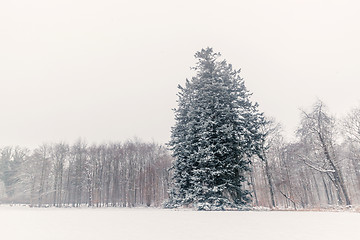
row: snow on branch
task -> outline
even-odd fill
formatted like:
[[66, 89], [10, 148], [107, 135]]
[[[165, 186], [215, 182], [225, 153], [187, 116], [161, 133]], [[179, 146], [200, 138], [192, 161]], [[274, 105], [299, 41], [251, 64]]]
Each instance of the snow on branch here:
[[311, 163], [310, 162], [312, 161], [307, 161], [303, 158], [305, 157], [299, 156], [303, 161], [306, 165], [313, 169], [323, 173], [335, 172], [335, 170], [331, 169], [325, 169], [321, 167], [316, 166]]

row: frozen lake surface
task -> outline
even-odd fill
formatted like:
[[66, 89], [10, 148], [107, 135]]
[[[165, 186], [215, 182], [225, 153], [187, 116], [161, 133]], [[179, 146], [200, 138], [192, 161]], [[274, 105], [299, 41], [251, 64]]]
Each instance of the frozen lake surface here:
[[131, 209], [111, 208], [95, 209], [89, 208], [73, 209], [60, 209], [54, 208], [40, 209], [25, 207], [18, 207], [0, 206], [0, 233], [1, 239], [22, 240], [116, 240], [135, 240], [148, 239], [161, 240], [165, 239], [170, 240], [199, 240], [204, 239], [208, 240], [247, 239], [256, 240], [260, 239], [273, 240], [294, 239], [305, 240], [310, 239], [319, 240], [324, 239], [328, 240], [333, 239], [360, 239], [360, 214], [353, 212], [278, 212], [274, 211], [268, 212], [203, 212], [176, 210], [146, 209]]

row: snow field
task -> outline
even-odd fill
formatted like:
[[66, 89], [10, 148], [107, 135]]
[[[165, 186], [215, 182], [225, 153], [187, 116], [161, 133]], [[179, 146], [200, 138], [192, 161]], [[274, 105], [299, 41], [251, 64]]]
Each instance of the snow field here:
[[351, 212], [234, 212], [203, 212], [176, 210], [146, 209], [125, 209], [115, 208], [93, 209], [89, 208], [73, 209], [58, 209], [54, 208], [42, 209], [23, 207], [8, 207], [0, 206], [0, 213], [1, 239], [22, 240], [102, 240], [135, 240], [148, 239], [161, 240], [165, 239], [170, 240], [199, 240], [203, 239], [210, 240], [246, 239], [253, 240], [265, 239], [270, 240], [303, 240], [360, 239], [359, 225], [360, 221], [360, 214]]

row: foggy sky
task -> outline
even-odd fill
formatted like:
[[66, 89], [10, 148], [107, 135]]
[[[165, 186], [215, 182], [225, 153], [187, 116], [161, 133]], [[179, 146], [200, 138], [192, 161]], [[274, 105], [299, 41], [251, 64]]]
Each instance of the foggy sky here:
[[144, 140], [164, 143], [169, 140], [170, 128], [174, 124], [172, 108], [176, 107], [177, 84], [183, 84], [193, 73], [190, 68], [195, 62], [193, 55], [196, 51], [209, 46], [222, 53], [223, 57], [236, 68], [241, 68], [247, 88], [254, 93], [252, 99], [258, 102], [262, 111], [275, 118], [283, 124], [286, 136], [291, 136], [299, 122], [299, 108], [308, 108], [318, 98], [324, 101], [335, 116], [341, 117], [352, 108], [360, 104], [359, 86], [360, 74], [360, 35], [359, 31], [360, 15], [360, 4], [356, 1], [307, 0], [238, 1], [164, 1], [56, 0], [0, 1], [0, 146], [15, 145], [34, 147], [45, 142], [67, 141], [72, 142], [81, 137], [90, 143], [123, 140], [136, 136]]

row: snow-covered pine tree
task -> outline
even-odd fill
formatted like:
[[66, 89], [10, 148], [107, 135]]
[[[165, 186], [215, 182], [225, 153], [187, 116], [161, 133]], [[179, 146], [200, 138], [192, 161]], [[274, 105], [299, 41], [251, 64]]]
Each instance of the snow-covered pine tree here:
[[173, 187], [170, 194], [169, 206], [192, 206], [199, 210], [223, 210], [229, 208], [241, 208], [250, 201], [250, 193], [242, 187], [247, 181], [245, 174], [249, 169], [249, 157], [255, 154], [259, 154], [259, 145], [263, 136], [258, 129], [264, 120], [263, 115], [257, 110], [257, 104], [252, 103], [249, 98], [251, 94], [246, 89], [243, 79], [239, 76], [240, 70], [235, 70], [224, 60], [219, 60], [220, 53], [214, 53], [211, 47], [200, 51], [194, 54], [198, 61], [195, 68], [196, 74], [191, 81], [187, 80], [185, 87], [179, 86], [178, 101], [178, 108], [174, 110], [176, 123], [172, 130], [170, 145], [175, 160], [173, 164]]

